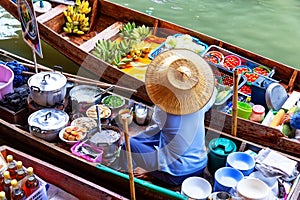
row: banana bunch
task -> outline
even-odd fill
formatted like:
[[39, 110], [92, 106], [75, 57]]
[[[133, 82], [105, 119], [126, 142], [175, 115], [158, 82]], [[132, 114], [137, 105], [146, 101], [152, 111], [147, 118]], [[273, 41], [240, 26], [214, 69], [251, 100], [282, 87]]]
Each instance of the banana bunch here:
[[76, 2], [74, 6], [68, 6], [67, 10], [64, 11], [64, 14], [66, 18], [66, 22], [65, 27], [63, 27], [64, 32], [68, 33], [72, 33], [80, 35], [84, 34], [90, 30], [89, 23], [89, 17], [85, 15], [87, 14], [91, 11], [91, 7], [89, 7], [89, 2], [84, 0], [81, 2], [80, 0], [76, 0]]
[[109, 40], [99, 39], [101, 40], [98, 40], [94, 48], [91, 53], [102, 60], [111, 64], [113, 61], [115, 57], [115, 55], [118, 55], [119, 53], [119, 51], [117, 49], [118, 45], [117, 47], [116, 43]]
[[139, 26], [133, 30], [131, 34], [131, 38], [137, 40], [143, 40], [149, 36], [151, 35], [151, 31], [149, 27], [147, 27], [144, 25], [140, 26]]
[[120, 36], [121, 36], [125, 39], [131, 39], [131, 35], [132, 31], [136, 28], [136, 24], [133, 22], [131, 23], [129, 22], [123, 26], [120, 30]]

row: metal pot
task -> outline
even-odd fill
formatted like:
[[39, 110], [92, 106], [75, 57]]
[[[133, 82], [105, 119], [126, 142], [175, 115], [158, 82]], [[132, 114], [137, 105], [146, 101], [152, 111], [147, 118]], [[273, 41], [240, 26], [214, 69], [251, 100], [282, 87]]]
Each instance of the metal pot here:
[[30, 95], [33, 101], [39, 105], [47, 107], [52, 106], [58, 103], [62, 103], [65, 97], [66, 93], [66, 86], [67, 80], [65, 76], [61, 73], [55, 72], [41, 72], [34, 75], [29, 78], [28, 83], [30, 90]]
[[74, 87], [70, 90], [69, 94], [71, 101], [72, 106], [72, 110], [78, 111], [84, 113], [85, 113], [88, 108], [93, 105], [97, 103], [95, 102], [102, 96], [96, 96], [99, 94], [104, 91], [98, 87], [89, 85], [79, 85]]
[[69, 120], [69, 116], [66, 112], [55, 109], [50, 109], [46, 108], [37, 111], [31, 114], [28, 119], [29, 129], [30, 133], [34, 135], [35, 136], [50, 142], [53, 142], [58, 140], [58, 135], [60, 130], [67, 126]]
[[[103, 151], [103, 160], [108, 163], [115, 159], [116, 154], [121, 144], [121, 132], [119, 128], [112, 126], [106, 125], [102, 125], [102, 130], [100, 135], [98, 127], [94, 128], [93, 129], [89, 131], [87, 135], [88, 139], [87, 143], [91, 145], [102, 149]], [[112, 131], [115, 133], [113, 137], [110, 136], [112, 132], [108, 132], [108, 135], [104, 136], [104, 135], [107, 131]]]

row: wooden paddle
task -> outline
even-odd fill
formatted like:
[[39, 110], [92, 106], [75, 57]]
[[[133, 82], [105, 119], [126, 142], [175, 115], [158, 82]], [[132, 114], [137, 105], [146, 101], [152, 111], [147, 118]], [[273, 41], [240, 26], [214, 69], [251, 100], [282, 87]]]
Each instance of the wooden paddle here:
[[233, 75], [233, 89], [232, 106], [232, 130], [231, 132], [233, 136], [236, 136], [237, 132], [237, 109], [238, 93], [238, 71], [236, 70], [234, 70]]
[[129, 173], [130, 189], [131, 199], [134, 200], [136, 199], [135, 192], [134, 180], [133, 169], [132, 161], [131, 150], [129, 138], [128, 131], [128, 117], [130, 116], [122, 116], [122, 121], [124, 130], [125, 140], [127, 155], [128, 173]]

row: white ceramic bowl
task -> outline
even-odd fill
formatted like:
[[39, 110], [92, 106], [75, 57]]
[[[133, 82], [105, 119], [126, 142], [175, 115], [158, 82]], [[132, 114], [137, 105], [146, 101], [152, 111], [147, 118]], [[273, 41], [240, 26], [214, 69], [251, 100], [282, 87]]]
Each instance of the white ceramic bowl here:
[[238, 182], [237, 187], [238, 196], [242, 197], [246, 200], [268, 200], [270, 196], [270, 190], [268, 186], [262, 181], [258, 179], [254, 178], [246, 178]]
[[[80, 141], [86, 137], [87, 133], [80, 130], [81, 129], [75, 126], [68, 126], [64, 128], [59, 132], [59, 136], [60, 140], [64, 141], [65, 142], [70, 145], [74, 145], [76, 143]], [[76, 139], [76, 136], [71, 133], [68, 131], [66, 130], [68, 129], [75, 130], [75, 127], [79, 129], [77, 132], [79, 136], [80, 134], [79, 138]], [[65, 137], [68, 136], [70, 137]], [[72, 136], [74, 137], [71, 137]]]
[[212, 190], [212, 188], [209, 182], [203, 178], [199, 177], [189, 177], [183, 181], [181, 188], [181, 193], [193, 199], [207, 199], [207, 197], [211, 194]]

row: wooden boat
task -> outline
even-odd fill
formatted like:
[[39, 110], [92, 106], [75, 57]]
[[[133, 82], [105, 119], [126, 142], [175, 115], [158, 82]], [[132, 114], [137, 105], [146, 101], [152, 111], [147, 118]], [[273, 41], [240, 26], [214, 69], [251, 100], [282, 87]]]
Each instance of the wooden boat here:
[[[70, 152], [70, 147], [63, 142], [51, 143], [36, 137], [29, 133], [27, 125], [22, 122], [28, 113], [14, 113], [6, 110], [5, 116], [1, 115], [0, 124], [0, 143], [12, 145], [14, 148], [53, 164], [52, 165], [45, 165], [56, 172], [45, 174], [47, 175], [43, 176], [46, 169], [43, 162], [37, 161], [34, 166], [38, 169], [36, 173], [47, 181], [54, 184], [79, 197], [85, 199], [85, 196], [78, 195], [79, 190], [74, 191], [70, 189], [71, 185], [64, 186], [64, 182], [60, 182], [61, 179], [52, 180], [52, 177], [58, 173], [63, 173], [69, 175], [67, 172], [55, 170], [59, 167], [77, 175], [70, 176], [77, 180], [87, 179], [88, 186], [98, 187], [97, 185], [108, 189], [107, 192], [110, 195], [116, 195], [111, 199], [121, 199], [125, 197], [129, 197], [129, 176], [104, 165], [97, 163], [93, 163], [76, 156]], [[167, 186], [159, 182], [150, 182], [140, 179], [135, 178], [136, 195], [138, 199], [186, 199], [186, 197], [177, 192], [181, 188]], [[240, 138], [234, 137], [229, 134], [215, 130], [207, 126], [207, 140], [219, 137], [225, 137], [230, 139], [235, 142], [239, 151], [251, 150], [256, 152], [265, 147]], [[32, 62], [12, 54], [8, 52], [2, 51], [1, 60], [8, 59], [6, 62], [11, 61], [12, 57], [19, 62], [27, 66], [33, 66]], [[300, 183], [295, 182], [293, 188], [294, 188], [290, 194], [291, 199], [299, 197], [299, 191]], [[5, 155], [9, 153], [13, 154], [17, 159], [21, 159], [20, 155], [25, 155], [4, 146]], [[300, 159], [286, 154], [282, 154], [284, 155], [300, 163]], [[208, 172], [206, 178], [212, 183], [212, 177]], [[64, 73], [69, 79], [75, 75]], [[90, 192], [91, 195], [98, 195], [96, 190]], [[26, 161], [24, 163], [25, 166], [34, 165]], [[86, 79], [76, 75], [76, 80]], [[38, 66], [43, 70], [49, 70], [49, 68]], [[69, 177], [62, 179], [69, 180]], [[3, 112], [3, 107], [0, 111]]]
[[[106, 189], [102, 187], [92, 183], [69, 172], [36, 158], [8, 146], [2, 145], [4, 146], [0, 146], [1, 157], [5, 159], [7, 155], [12, 155], [14, 159], [18, 161], [22, 161], [24, 167], [34, 167], [34, 173], [45, 182], [40, 187], [36, 192], [34, 200], [39, 198], [47, 196], [47, 192], [45, 195], [46, 188], [44, 191], [42, 187], [46, 187], [46, 184], [50, 184], [48, 188], [54, 187], [64, 191], [65, 194], [72, 195], [76, 198], [85, 199], [121, 199], [127, 199], [121, 196]], [[52, 193], [52, 198], [55, 198], [56, 194]], [[58, 194], [63, 195], [59, 192]], [[64, 196], [67, 197], [71, 196]]]
[[[137, 24], [153, 27], [153, 34], [159, 38], [165, 38], [176, 33], [187, 34], [199, 39], [207, 45], [214, 45], [267, 67], [276, 71], [272, 78], [279, 81], [284, 87], [289, 92], [300, 89], [300, 80], [297, 76], [299, 70], [259, 55], [228, 43], [209, 36], [166, 21], [119, 5], [108, 1], [97, 1], [89, 0], [92, 7], [91, 22], [91, 32], [95, 32], [98, 34], [92, 38], [84, 37], [85, 40], [71, 37], [67, 39], [63, 33], [62, 27], [66, 21], [63, 12], [67, 9], [66, 5], [53, 4], [53, 9], [48, 12], [37, 17], [38, 21], [40, 34], [42, 39], [74, 61], [95, 75], [93, 78], [104, 80], [108, 82], [129, 88], [136, 89], [136, 93], [123, 92], [122, 95], [142, 101], [151, 104], [151, 102], [146, 92], [143, 80], [137, 78], [125, 69], [119, 69], [94, 56], [91, 52], [97, 41], [101, 39], [117, 39], [120, 28], [127, 22], [134, 22]], [[284, 152], [298, 156], [300, 155], [297, 150], [299, 147], [299, 142], [295, 140], [286, 138], [279, 130], [249, 121], [238, 118], [237, 129], [237, 137], [245, 139], [263, 145], [271, 147]], [[231, 133], [231, 116], [213, 109], [207, 114], [206, 121], [206, 126], [211, 127], [219, 131]], [[13, 15], [18, 18], [16, 6], [12, 1], [5, 1], [0, 4]], [[210, 120], [213, 115], [214, 120]], [[220, 124], [220, 121], [225, 122]]]

